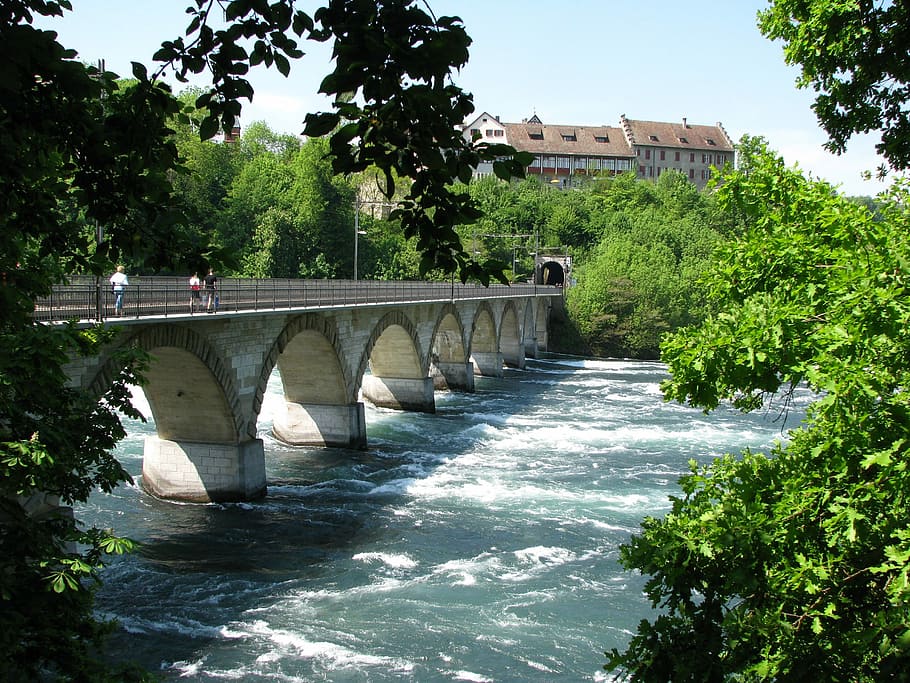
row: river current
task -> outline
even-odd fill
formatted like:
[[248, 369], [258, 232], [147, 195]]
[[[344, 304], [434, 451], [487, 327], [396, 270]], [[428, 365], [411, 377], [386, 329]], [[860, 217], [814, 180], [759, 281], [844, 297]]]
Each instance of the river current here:
[[[506, 370], [503, 379], [478, 378], [474, 394], [437, 392], [437, 414], [405, 413], [366, 406], [368, 451], [285, 447], [270, 436], [271, 415], [283, 399], [278, 375], [273, 375], [258, 426], [265, 443], [268, 496], [257, 502], [222, 505], [175, 504], [154, 499], [139, 488], [143, 439], [155, 427], [131, 420], [118, 456], [137, 481], [108, 495], [96, 493], [78, 513], [82, 519], [142, 542], [141, 550], [109, 562], [96, 603], [101, 616], [118, 619], [122, 629], [112, 637], [114, 651], [174, 681], [607, 681], [604, 651], [624, 647], [640, 620], [653, 615], [641, 591], [644, 579], [618, 565], [618, 547], [637, 531], [643, 517], [664, 515], [691, 458], [705, 463], [714, 455], [750, 448], [764, 451], [798, 421], [792, 413], [784, 426], [776, 413], [741, 414], [723, 407], [711, 415], [663, 400], [658, 385], [667, 375], [660, 363], [555, 358], [529, 361], [526, 370]], [[141, 390], [135, 403], [149, 416]]]

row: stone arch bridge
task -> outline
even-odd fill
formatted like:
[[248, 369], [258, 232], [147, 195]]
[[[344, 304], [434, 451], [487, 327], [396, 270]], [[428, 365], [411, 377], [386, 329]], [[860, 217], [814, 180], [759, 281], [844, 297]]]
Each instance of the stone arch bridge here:
[[[203, 502], [253, 499], [266, 493], [263, 441], [257, 437], [257, 422], [269, 378], [277, 366], [283, 386], [286, 410], [274, 418], [274, 436], [291, 445], [367, 447], [363, 398], [379, 406], [404, 410], [435, 412], [435, 388], [474, 392], [474, 375], [502, 376], [504, 365], [518, 367], [547, 347], [547, 322], [551, 308], [562, 300], [559, 288], [528, 285], [486, 287], [445, 283], [226, 280], [219, 283], [219, 307], [215, 314], [193, 310], [184, 279], [133, 278], [125, 296], [124, 317], [110, 318], [112, 298], [108, 288], [86, 281], [57, 288], [51, 298], [36, 307], [36, 319], [50, 321], [77, 318], [86, 325], [102, 320], [123, 329], [117, 343], [138, 345], [153, 356], [144, 389], [158, 431], [144, 445], [142, 480], [147, 491], [162, 498]], [[72, 362], [66, 369], [73, 383], [101, 396], [118, 371], [112, 348], [99, 356]]]

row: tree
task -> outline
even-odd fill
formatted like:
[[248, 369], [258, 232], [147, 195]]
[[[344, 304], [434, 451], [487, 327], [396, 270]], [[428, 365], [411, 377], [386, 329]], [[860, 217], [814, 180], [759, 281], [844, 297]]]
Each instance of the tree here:
[[726, 246], [708, 275], [713, 313], [701, 326], [672, 334], [661, 350], [672, 375], [663, 387], [666, 398], [712, 410], [724, 399], [745, 411], [774, 406], [786, 412], [788, 392], [802, 383], [818, 394], [803, 425], [789, 432], [789, 442], [766, 454], [726, 455], [703, 467], [691, 462], [691, 473], [681, 480], [682, 492], [664, 519], [645, 519], [642, 532], [621, 548], [621, 563], [648, 575], [644, 591], [660, 613], [652, 622], [643, 621], [625, 653], [610, 652], [608, 666], [641, 681], [806, 680], [845, 681], [910, 680], [910, 476], [906, 467], [910, 450], [910, 298], [909, 191], [898, 186], [884, 205], [878, 222], [866, 208], [840, 196], [826, 183], [808, 180], [766, 150], [750, 159], [750, 173], [727, 172], [718, 184], [719, 201], [745, 216], [750, 229], [742, 238]]
[[910, 52], [900, 47], [910, 43], [910, 3], [906, 0], [773, 0], [770, 7], [759, 12], [759, 28], [767, 38], [783, 40], [785, 61], [789, 64], [801, 66], [802, 72], [797, 84], [801, 87], [813, 87], [818, 94], [812, 108], [829, 137], [826, 147], [836, 153], [845, 152], [848, 140], [856, 133], [880, 131], [882, 138], [876, 149], [894, 168], [902, 169], [910, 165], [910, 113], [906, 106], [910, 84]]
[[[179, 215], [172, 208], [172, 181], [187, 170], [179, 163], [174, 123], [197, 127], [202, 140], [232, 128], [244, 99], [254, 94], [245, 75], [259, 63], [288, 73], [290, 60], [302, 55], [295, 38], [334, 41], [336, 69], [322, 83], [322, 92], [358, 94], [357, 101], [339, 96], [336, 111], [308, 116], [307, 134], [330, 133], [335, 172], [355, 172], [374, 164], [385, 175], [389, 195], [396, 173], [414, 180], [398, 214], [407, 234], [418, 238], [423, 270], [440, 267], [486, 281], [492, 276], [466, 255], [452, 226], [478, 214], [464, 194], [453, 189], [453, 180], [466, 179], [480, 159], [496, 159], [496, 173], [520, 172], [528, 158], [500, 159], [512, 152], [503, 146], [472, 146], [454, 129], [473, 109], [471, 97], [447, 81], [451, 70], [464, 65], [470, 40], [456, 17], [433, 18], [409, 0], [370, 2], [330, 1], [311, 17], [287, 2], [195, 0], [186, 37], [164, 43], [157, 55], [161, 69], [150, 74], [146, 66], [134, 62], [131, 83], [118, 83], [117, 75], [82, 64], [48, 32], [33, 27], [35, 16], [56, 17], [72, 9], [70, 0], [13, 0], [0, 4], [0, 272], [0, 672], [5, 680], [71, 679], [104, 681], [108, 672], [92, 657], [104, 627], [91, 616], [91, 589], [105, 553], [129, 549], [130, 543], [98, 529], [86, 529], [52, 505], [84, 501], [96, 487], [106, 491], [129, 477], [111, 453], [123, 433], [118, 412], [134, 416], [126, 385], [140, 383], [145, 356], [127, 347], [117, 359], [121, 368], [102, 397], [70, 386], [63, 366], [81, 354], [96, 354], [113, 339], [109, 329], [38, 325], [32, 319], [35, 303], [72, 272], [104, 273], [121, 258], [154, 272], [209, 246], [192, 240], [192, 231], [174, 231]], [[180, 78], [210, 69], [214, 86], [195, 98], [199, 116], [191, 117], [158, 77], [172, 67]], [[209, 24], [209, 14], [223, 4], [227, 27], [216, 32]], [[51, 504], [37, 510], [29, 501], [46, 498]]]

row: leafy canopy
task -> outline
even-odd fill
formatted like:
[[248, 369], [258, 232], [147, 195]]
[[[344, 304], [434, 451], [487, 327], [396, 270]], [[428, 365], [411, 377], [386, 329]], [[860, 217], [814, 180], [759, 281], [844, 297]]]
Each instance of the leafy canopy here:
[[[470, 97], [449, 82], [449, 72], [465, 63], [469, 40], [457, 18], [433, 18], [409, 0], [331, 0], [309, 17], [292, 2], [194, 0], [186, 37], [166, 42], [157, 54], [158, 72], [134, 62], [130, 82], [77, 61], [77, 54], [58, 43], [56, 33], [35, 28], [35, 17], [57, 17], [72, 9], [70, 0], [12, 0], [0, 3], [0, 273], [0, 677], [4, 680], [104, 680], [117, 677], [95, 658], [105, 628], [92, 615], [92, 590], [105, 554], [131, 549], [132, 543], [99, 529], [87, 529], [53, 504], [85, 501], [94, 489], [109, 490], [129, 478], [112, 453], [124, 433], [119, 414], [133, 415], [128, 385], [140, 383], [147, 358], [107, 329], [38, 325], [32, 319], [35, 302], [74, 271], [102, 275], [121, 259], [154, 273], [175, 263], [174, 254], [212, 254], [215, 249], [176, 227], [186, 219], [172, 205], [173, 181], [187, 173], [179, 158], [175, 123], [196, 126], [203, 140], [233, 126], [243, 101], [254, 94], [245, 75], [260, 63], [288, 73], [291, 60], [302, 56], [296, 38], [334, 42], [336, 69], [323, 83], [322, 91], [340, 95], [335, 112], [308, 117], [307, 134], [330, 133], [335, 172], [353, 172], [373, 164], [384, 172], [390, 195], [395, 174], [414, 180], [399, 212], [407, 234], [417, 237], [423, 268], [440, 267], [486, 281], [492, 276], [465, 253], [452, 226], [477, 215], [469, 200], [451, 187], [481, 158], [497, 158], [497, 173], [518, 172], [526, 164], [502, 147], [473, 147], [454, 128], [473, 107]], [[194, 100], [201, 113], [190, 116], [159, 76], [171, 68], [181, 77], [208, 71], [214, 85]], [[66, 365], [105, 350], [111, 367], [89, 388], [71, 385]], [[276, 215], [263, 222], [263, 242], [269, 242], [287, 216]], [[225, 28], [214, 31], [208, 19], [225, 17]], [[188, 193], [203, 189], [185, 182]]]
[[910, 440], [910, 250], [906, 186], [896, 188], [876, 221], [866, 208], [839, 196], [827, 183], [808, 180], [760, 146], [745, 172], [727, 172], [717, 190], [719, 202], [746, 218], [748, 233], [723, 249], [708, 277], [713, 312], [701, 326], [670, 335], [662, 349], [672, 377], [663, 387], [666, 397], [710, 410], [726, 399], [746, 411], [787, 400], [789, 390], [802, 383], [818, 394], [803, 425], [789, 432], [789, 442], [766, 455], [747, 452], [738, 457], [727, 455], [702, 468], [692, 462], [691, 474], [681, 480], [683, 492], [664, 519], [645, 519], [642, 532], [621, 549], [621, 562], [648, 575], [644, 591], [660, 613], [652, 623], [643, 621], [625, 653], [610, 652], [608, 666], [642, 681], [805, 680], [846, 681], [907, 680], [910, 663], [910, 480], [907, 469]]
[[910, 42], [910, 2], [906, 0], [774, 0], [768, 8], [759, 12], [759, 28], [767, 38], [783, 40], [785, 62], [803, 69], [797, 83], [800, 87], [812, 87], [818, 94], [812, 108], [829, 137], [827, 148], [836, 153], [844, 152], [851, 137], [857, 133], [881, 131], [881, 141], [877, 146], [878, 151], [895, 169], [906, 169], [910, 164], [910, 111], [906, 106], [910, 93], [910, 52], [905, 48]]

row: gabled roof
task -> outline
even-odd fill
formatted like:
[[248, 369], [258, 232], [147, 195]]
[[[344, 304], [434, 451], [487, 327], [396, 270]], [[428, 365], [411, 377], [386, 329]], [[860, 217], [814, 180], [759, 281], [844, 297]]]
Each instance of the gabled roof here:
[[524, 123], [505, 123], [506, 142], [517, 150], [540, 154], [578, 155], [593, 156], [632, 157], [635, 156], [620, 128], [604, 126], [550, 125], [541, 124], [535, 116], [532, 120]]
[[713, 126], [690, 124], [685, 118], [679, 123], [658, 122], [628, 119], [622, 114], [620, 121], [623, 130], [630, 145], [660, 147], [709, 151], [734, 152], [733, 144], [720, 122]]
[[487, 123], [494, 123], [497, 127], [502, 125], [499, 121], [498, 117], [492, 115], [485, 111], [480, 113], [472, 119], [465, 122], [462, 127], [462, 130], [468, 130], [472, 128], [477, 128], [485, 119]]

